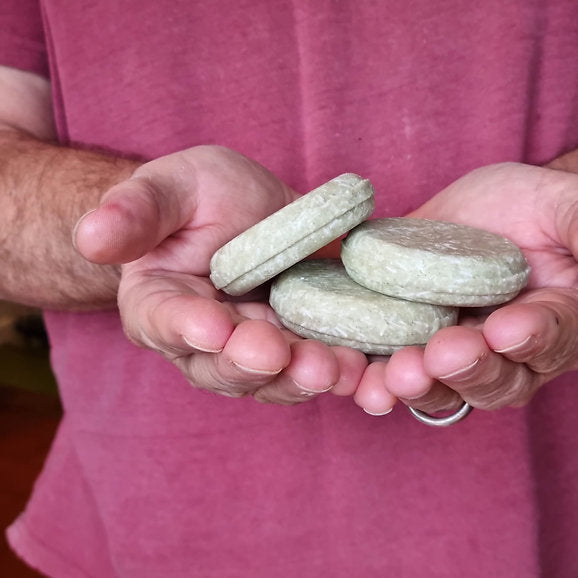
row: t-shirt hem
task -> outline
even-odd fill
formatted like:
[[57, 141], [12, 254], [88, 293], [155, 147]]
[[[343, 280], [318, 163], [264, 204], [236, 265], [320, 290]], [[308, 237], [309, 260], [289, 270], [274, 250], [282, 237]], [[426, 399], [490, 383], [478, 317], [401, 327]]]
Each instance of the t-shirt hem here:
[[20, 517], [15, 520], [6, 530], [6, 538], [10, 546], [16, 555], [26, 564], [38, 572], [47, 576], [52, 576], [60, 578], [90, 578], [89, 575], [56, 552], [47, 547], [44, 543], [30, 532], [24, 520]]

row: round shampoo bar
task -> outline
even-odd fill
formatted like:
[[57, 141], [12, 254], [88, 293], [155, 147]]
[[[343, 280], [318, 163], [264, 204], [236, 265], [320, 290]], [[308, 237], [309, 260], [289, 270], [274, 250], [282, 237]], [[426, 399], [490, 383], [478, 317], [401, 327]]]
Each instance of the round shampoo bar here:
[[213, 255], [210, 265], [210, 277], [215, 287], [231, 295], [242, 295], [275, 276], [345, 233], [366, 219], [375, 210], [374, 189], [368, 180], [354, 174], [347, 173], [337, 177], [286, 206], [239, 235], [221, 248]]
[[302, 337], [315, 339], [331, 345], [345, 345], [370, 354], [389, 355], [404, 346], [425, 343], [439, 329], [456, 323], [458, 314], [457, 308], [411, 302], [386, 296], [367, 289], [354, 282], [347, 274], [341, 262], [334, 259], [303, 261], [283, 273], [273, 282], [270, 295], [270, 303], [284, 326]]
[[388, 295], [421, 302], [454, 306], [483, 306], [503, 303], [515, 297], [527, 283], [530, 269], [522, 253], [517, 246], [508, 240], [492, 233], [466, 226], [443, 222], [408, 218], [390, 218], [368, 221], [353, 229], [342, 243], [341, 258], [349, 275], [357, 282], [372, 290]]

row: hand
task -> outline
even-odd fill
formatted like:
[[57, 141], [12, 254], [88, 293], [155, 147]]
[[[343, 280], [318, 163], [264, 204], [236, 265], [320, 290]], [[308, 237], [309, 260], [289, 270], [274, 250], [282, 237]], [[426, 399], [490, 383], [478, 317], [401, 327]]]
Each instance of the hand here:
[[542, 385], [564, 372], [578, 367], [578, 175], [563, 171], [511, 163], [491, 166], [476, 170], [457, 181], [409, 216], [457, 222], [488, 230], [507, 237], [521, 248], [532, 268], [528, 287], [518, 298], [488, 314], [473, 310], [463, 318], [459, 326], [444, 329], [435, 334], [425, 348], [409, 347], [395, 353], [383, 370], [387, 394], [396, 396], [409, 405], [428, 412], [457, 408], [463, 399], [476, 408], [489, 409], [526, 404]]
[[126, 334], [135, 344], [157, 351], [177, 366], [188, 379], [197, 386], [229, 396], [253, 395], [257, 400], [287, 404], [301, 402], [329, 390], [346, 395], [355, 389], [367, 365], [364, 354], [342, 347], [330, 347], [315, 341], [301, 339], [282, 328], [270, 307], [264, 301], [232, 299], [215, 289], [208, 278], [210, 259], [215, 250], [239, 233], [296, 198], [297, 194], [258, 164], [228, 149], [205, 146], [185, 150], [142, 165], [131, 177], [104, 194], [99, 208], [83, 217], [75, 229], [75, 245], [84, 258], [102, 264], [123, 263], [118, 298], [119, 309]]

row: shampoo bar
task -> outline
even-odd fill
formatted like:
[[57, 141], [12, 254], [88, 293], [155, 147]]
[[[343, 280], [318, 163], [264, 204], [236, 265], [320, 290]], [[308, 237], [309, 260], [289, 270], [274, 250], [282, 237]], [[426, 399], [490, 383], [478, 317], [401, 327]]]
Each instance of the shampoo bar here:
[[270, 295], [270, 303], [284, 325], [295, 333], [303, 337], [316, 339], [331, 345], [345, 345], [370, 354], [388, 355], [406, 345], [424, 344], [440, 328], [456, 324], [458, 312], [456, 308], [418, 303], [390, 297], [367, 289], [351, 280], [340, 261], [331, 259], [303, 261], [281, 274], [273, 283]]
[[342, 243], [341, 258], [350, 277], [367, 288], [384, 294], [414, 301], [454, 306], [476, 306], [495, 305], [511, 300], [527, 283], [530, 269], [520, 249], [508, 240], [492, 233], [466, 226], [443, 222], [408, 218], [390, 218], [367, 221], [352, 230]]
[[335, 178], [286, 206], [239, 235], [221, 248], [213, 255], [210, 265], [210, 277], [215, 287], [231, 295], [242, 295], [273, 277], [345, 233], [366, 219], [374, 210], [374, 189], [368, 180], [354, 174], [348, 173]]

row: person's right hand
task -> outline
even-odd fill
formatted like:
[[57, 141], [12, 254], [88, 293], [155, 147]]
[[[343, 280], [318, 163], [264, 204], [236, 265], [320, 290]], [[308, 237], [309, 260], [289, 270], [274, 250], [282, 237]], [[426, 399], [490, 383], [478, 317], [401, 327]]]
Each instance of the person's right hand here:
[[353, 394], [368, 363], [363, 353], [342, 347], [330, 347], [319, 342], [301, 339], [281, 327], [272, 309], [263, 300], [233, 299], [215, 289], [208, 278], [210, 258], [216, 249], [247, 228], [297, 198], [297, 194], [260, 165], [233, 151], [220, 147], [202, 146], [175, 153], [144, 164], [127, 180], [114, 187], [103, 196], [99, 207], [82, 218], [75, 229], [75, 247], [90, 262], [105, 264], [122, 264], [118, 303], [125, 331], [129, 339], [138, 345], [157, 351], [172, 362], [196, 386], [229, 396], [253, 395], [257, 400], [286, 404], [303, 401], [329, 390], [342, 395]]

